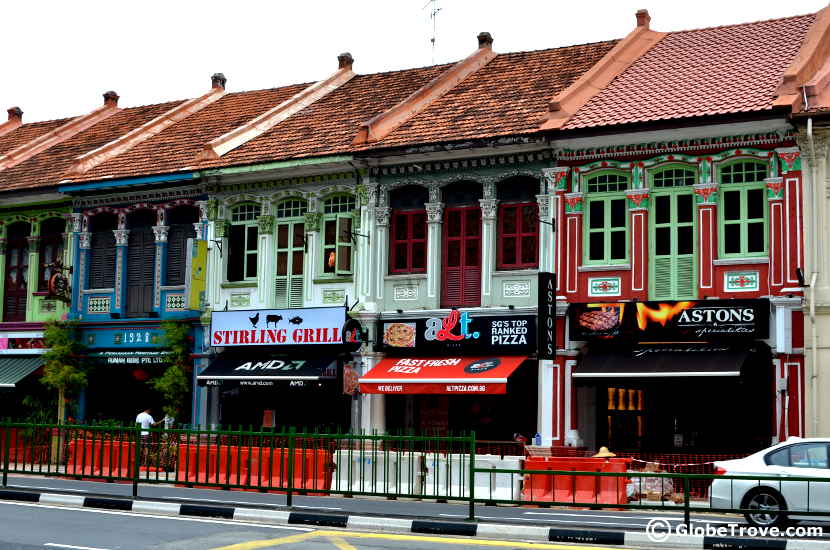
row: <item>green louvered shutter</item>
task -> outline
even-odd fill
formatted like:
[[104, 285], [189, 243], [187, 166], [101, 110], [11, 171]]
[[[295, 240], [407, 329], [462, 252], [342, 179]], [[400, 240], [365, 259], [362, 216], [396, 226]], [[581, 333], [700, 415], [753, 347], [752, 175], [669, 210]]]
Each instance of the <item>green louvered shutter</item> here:
[[276, 227], [276, 270], [275, 285], [276, 307], [281, 308], [299, 308], [304, 306], [303, 287], [303, 273], [305, 238], [304, 223], [299, 221], [278, 223]]
[[697, 298], [697, 285], [695, 265], [695, 248], [694, 197], [692, 193], [667, 192], [654, 194], [653, 199], [652, 226], [653, 227], [651, 297], [656, 300], [676, 300]]

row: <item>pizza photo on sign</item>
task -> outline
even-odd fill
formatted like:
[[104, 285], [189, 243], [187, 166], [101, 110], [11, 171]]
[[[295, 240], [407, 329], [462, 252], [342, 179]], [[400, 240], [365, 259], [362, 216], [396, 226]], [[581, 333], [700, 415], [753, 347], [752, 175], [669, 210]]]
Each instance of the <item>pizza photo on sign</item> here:
[[383, 341], [384, 344], [391, 347], [406, 348], [410, 348], [415, 347], [416, 331], [416, 323], [409, 323], [395, 322], [384, 324]]

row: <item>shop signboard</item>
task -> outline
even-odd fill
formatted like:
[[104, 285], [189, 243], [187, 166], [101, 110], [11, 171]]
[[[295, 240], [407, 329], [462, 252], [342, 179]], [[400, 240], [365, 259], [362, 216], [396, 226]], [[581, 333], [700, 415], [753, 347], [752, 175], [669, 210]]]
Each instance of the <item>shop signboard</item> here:
[[249, 346], [276, 346], [343, 345], [342, 331], [346, 320], [346, 310], [344, 306], [311, 308], [219, 311], [212, 312], [211, 323], [211, 345], [216, 347]]
[[539, 272], [538, 277], [538, 355], [539, 359], [555, 359], [556, 349], [556, 275], [548, 272]]
[[516, 355], [527, 355], [536, 352], [536, 317], [528, 315], [504, 316], [474, 316], [470, 313], [451, 310], [446, 316], [412, 319], [382, 320], [378, 322], [378, 341], [375, 348], [393, 356], [460, 354], [464, 355], [485, 354]]
[[158, 348], [164, 344], [165, 335], [163, 329], [138, 326], [113, 328], [101, 328], [82, 330], [82, 341], [86, 347], [91, 349], [104, 348], [122, 349], [127, 348]]
[[190, 276], [186, 283], [186, 292], [187, 302], [189, 310], [201, 311], [204, 309], [205, 299], [207, 260], [207, 241], [200, 239], [188, 239], [188, 248], [189, 254], [187, 260], [186, 271]]
[[91, 353], [88, 357], [107, 365], [117, 366], [140, 367], [167, 365], [166, 352], [143, 350], [120, 350], [116, 351], [104, 351]]
[[763, 299], [752, 300], [712, 300], [645, 302], [604, 302], [571, 304], [569, 313], [570, 321], [570, 339], [575, 340], [613, 340], [635, 342], [671, 342], [753, 340], [769, 338], [770, 301]]

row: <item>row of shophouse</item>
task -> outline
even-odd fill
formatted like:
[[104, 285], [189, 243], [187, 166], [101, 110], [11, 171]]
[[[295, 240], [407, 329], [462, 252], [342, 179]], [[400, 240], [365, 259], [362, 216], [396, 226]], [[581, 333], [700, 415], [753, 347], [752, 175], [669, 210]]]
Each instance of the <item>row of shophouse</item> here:
[[0, 127], [0, 235], [4, 260], [0, 369], [4, 415], [20, 411], [20, 399], [37, 384], [45, 320], [74, 319], [95, 368], [74, 412], [82, 419], [129, 419], [157, 398], [146, 382], [164, 371], [164, 321], [187, 323], [193, 337], [192, 406], [177, 420], [200, 425], [288, 425], [388, 431], [475, 431], [484, 440], [539, 434], [544, 444], [668, 452], [688, 449], [742, 453], [794, 435], [827, 434], [830, 406], [822, 401], [830, 374], [830, 267], [828, 189], [830, 10], [815, 14], [716, 28], [665, 33], [651, 30], [648, 12], [637, 12], [635, 28], [622, 40], [499, 55], [484, 32], [473, 54], [457, 63], [377, 74], [355, 75], [350, 54], [339, 55], [336, 72], [319, 82], [242, 93], [226, 93], [224, 75], [214, 75], [207, 93], [190, 100], [121, 109], [114, 91], [90, 114], [63, 120], [23, 123], [16, 107]]

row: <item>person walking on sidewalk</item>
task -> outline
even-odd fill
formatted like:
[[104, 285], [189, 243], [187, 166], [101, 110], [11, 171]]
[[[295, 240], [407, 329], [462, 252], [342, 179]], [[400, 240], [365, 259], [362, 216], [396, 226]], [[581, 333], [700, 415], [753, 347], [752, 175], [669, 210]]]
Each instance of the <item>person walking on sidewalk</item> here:
[[136, 415], [135, 423], [141, 426], [141, 443], [142, 447], [141, 460], [141, 464], [146, 465], [150, 446], [150, 435], [149, 428], [157, 426], [163, 421], [156, 422], [151, 414], [152, 408], [148, 408]]

